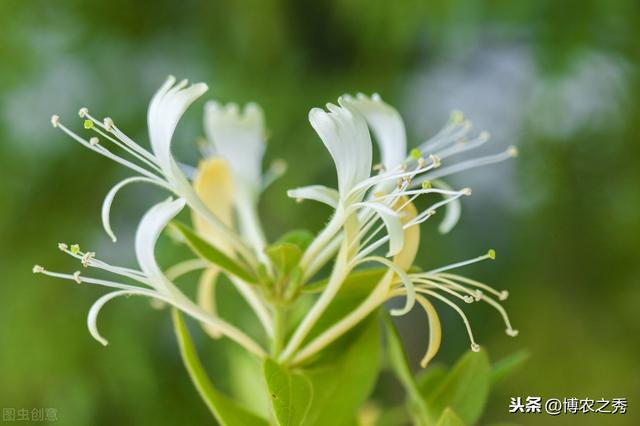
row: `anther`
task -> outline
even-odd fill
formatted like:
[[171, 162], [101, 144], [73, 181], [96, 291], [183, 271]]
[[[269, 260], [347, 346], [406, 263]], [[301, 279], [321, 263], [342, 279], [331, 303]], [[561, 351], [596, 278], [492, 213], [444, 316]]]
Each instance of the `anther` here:
[[80, 251], [80, 246], [77, 244], [72, 244], [70, 247], [70, 249], [71, 253], [76, 254], [78, 254]]
[[513, 146], [509, 146], [507, 150], [507, 152], [511, 157], [515, 157], [518, 155], [518, 151], [517, 147]]
[[78, 113], [79, 117], [83, 118], [89, 113], [88, 108], [84, 107], [83, 107], [79, 109]]
[[499, 295], [499, 299], [502, 301], [507, 299], [509, 296], [509, 292], [506, 290], [502, 290]]
[[478, 343], [475, 343], [475, 342], [471, 344], [471, 350], [474, 352], [479, 352], [480, 350], [480, 345], [476, 344]]
[[481, 141], [486, 141], [490, 139], [490, 133], [486, 131], [482, 131], [479, 135], [479, 139], [483, 140]]
[[440, 166], [441, 164], [441, 159], [437, 155], [431, 154], [428, 156], [432, 163], [434, 168], [436, 168]]
[[483, 292], [479, 289], [475, 291], [474, 297], [476, 301], [480, 301], [481, 300], [483, 296]]
[[95, 146], [99, 144], [99, 138], [94, 136], [89, 139], [89, 142], [91, 146]]
[[462, 111], [456, 110], [455, 110], [451, 112], [450, 118], [452, 122], [457, 124], [461, 123], [464, 119], [464, 115]]
[[378, 164], [374, 164], [373, 169], [374, 172], [383, 173], [386, 171], [384, 164], [380, 163]]
[[418, 160], [418, 168], [420, 168], [421, 169], [425, 167], [426, 162], [424, 158], [422, 157], [421, 156]]
[[111, 131], [114, 125], [114, 124], [113, 120], [109, 117], [105, 117], [107, 118], [104, 118], [103, 123], [107, 131]]
[[52, 115], [51, 119], [51, 123], [54, 128], [57, 128], [59, 124], [60, 118], [58, 115]]
[[64, 243], [58, 243], [58, 248], [62, 251], [66, 251], [68, 249], [68, 245]]
[[496, 258], [496, 253], [494, 249], [490, 249], [487, 253], [487, 255], [490, 259], [495, 260]]
[[519, 333], [519, 331], [515, 329], [509, 328], [508, 327], [505, 331], [508, 336], [512, 337], [516, 337]]
[[472, 192], [471, 188], [466, 187], [468, 188], [462, 188], [462, 193], [467, 196], [469, 196], [473, 193]]
[[73, 273], [73, 279], [74, 279], [76, 283], [81, 284], [82, 282], [82, 280], [80, 276], [80, 271], [77, 271]]
[[81, 261], [82, 264], [85, 268], [89, 266], [91, 261], [95, 256], [95, 252], [87, 252], [82, 256]]
[[463, 299], [466, 303], [472, 303], [474, 302], [474, 298], [471, 296], [464, 296]]
[[33, 266], [32, 271], [34, 274], [41, 273], [42, 273], [46, 270], [41, 266], [36, 264], [36, 265]]

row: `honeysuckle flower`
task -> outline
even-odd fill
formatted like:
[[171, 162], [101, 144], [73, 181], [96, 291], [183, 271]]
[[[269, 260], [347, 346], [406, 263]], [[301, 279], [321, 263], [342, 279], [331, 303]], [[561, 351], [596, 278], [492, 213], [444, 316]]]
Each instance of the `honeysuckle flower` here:
[[[108, 235], [115, 241], [116, 237], [111, 227], [109, 218], [111, 206], [118, 191], [130, 183], [139, 182], [151, 183], [167, 189], [185, 200], [187, 204], [219, 231], [224, 240], [236, 250], [251, 266], [256, 264], [255, 255], [247, 246], [242, 239], [230, 230], [206, 207], [195, 193], [186, 177], [171, 154], [171, 144], [174, 131], [182, 115], [192, 103], [207, 91], [207, 85], [199, 82], [188, 87], [188, 80], [183, 80], [176, 84], [175, 78], [171, 75], [153, 97], [149, 105], [147, 117], [151, 151], [144, 148], [129, 137], [117, 127], [111, 117], [100, 121], [93, 117], [85, 106], [79, 110], [79, 116], [84, 119], [84, 127], [94, 131], [99, 135], [86, 139], [78, 135], [65, 126], [57, 115], [52, 116], [51, 122], [54, 127], [58, 128], [86, 147], [129, 168], [137, 174], [118, 183], [109, 191], [103, 203], [102, 212], [103, 225]], [[129, 159], [114, 153], [105, 146], [108, 142], [120, 148], [128, 155]]]
[[[105, 230], [115, 240], [108, 218], [116, 192], [131, 182], [148, 182], [170, 190], [178, 199], [159, 203], [147, 212], [136, 229], [135, 250], [139, 270], [107, 264], [90, 251], [82, 251], [78, 245], [59, 244], [60, 249], [80, 261], [83, 269], [97, 268], [114, 274], [118, 279], [106, 280], [87, 276], [84, 269], [71, 273], [50, 272], [37, 264], [32, 271], [81, 283], [100, 285], [114, 290], [95, 301], [88, 315], [89, 331], [100, 343], [107, 344], [95, 326], [99, 312], [108, 301], [123, 295], [141, 295], [175, 307], [199, 321], [211, 337], [228, 337], [260, 357], [266, 357], [266, 351], [243, 332], [217, 316], [215, 287], [219, 276], [226, 275], [262, 324], [274, 358], [285, 364], [299, 364], [313, 356], [393, 298], [401, 298], [405, 305], [391, 310], [391, 315], [403, 315], [420, 305], [427, 317], [430, 334], [422, 365], [426, 365], [438, 351], [442, 335], [440, 317], [431, 302], [438, 299], [456, 311], [466, 326], [472, 350], [479, 349], [464, 311], [455, 302], [486, 302], [503, 317], [508, 335], [517, 335], [501, 303], [509, 294], [455, 273], [451, 270], [496, 257], [493, 250], [474, 258], [423, 272], [414, 265], [420, 242], [419, 226], [442, 208], [447, 209], [439, 229], [445, 233], [454, 226], [460, 214], [460, 198], [472, 194], [469, 188], [453, 189], [440, 179], [457, 172], [503, 160], [516, 154], [514, 147], [495, 155], [457, 162], [451, 158], [487, 143], [488, 133], [470, 136], [471, 124], [456, 111], [438, 134], [407, 153], [406, 130], [400, 114], [377, 95], [342, 96], [337, 103], [310, 110], [309, 121], [334, 161], [338, 188], [314, 185], [288, 190], [289, 197], [319, 201], [332, 207], [332, 217], [309, 245], [295, 245], [294, 266], [286, 270], [271, 262], [266, 250], [278, 247], [278, 243], [268, 247], [258, 216], [257, 205], [262, 190], [284, 170], [279, 162], [264, 173], [262, 167], [266, 136], [263, 111], [255, 104], [248, 104], [241, 110], [234, 104], [207, 103], [203, 120], [207, 139], [203, 146], [204, 159], [186, 175], [171, 153], [171, 139], [181, 115], [207, 88], [201, 83], [189, 86], [170, 77], [152, 98], [148, 111], [150, 151], [142, 147], [118, 129], [111, 118], [99, 122], [83, 107], [78, 114], [85, 119], [84, 126], [100, 135], [86, 140], [65, 127], [55, 115], [51, 122], [84, 146], [133, 170], [137, 174], [113, 186], [103, 202], [102, 217]], [[220, 262], [195, 250], [199, 257], [181, 262], [164, 271], [157, 263], [154, 251], [160, 233], [185, 206], [189, 206], [199, 247], [211, 244]], [[381, 276], [371, 283], [371, 291], [357, 307], [311, 339], [307, 337], [336, 296], [347, 278], [358, 268], [375, 263], [381, 266]], [[326, 285], [291, 335], [287, 335], [282, 311], [301, 294], [299, 290], [327, 263], [333, 263]], [[202, 270], [195, 303], [173, 283], [183, 274]], [[380, 151], [381, 164], [374, 167], [372, 134]], [[425, 208], [417, 208], [416, 198], [438, 196]], [[128, 159], [114, 153], [104, 145], [114, 144], [127, 154]], [[228, 265], [251, 269], [245, 275]]]
[[[442, 276], [443, 271], [496, 256], [493, 249], [483, 256], [424, 273], [405, 273], [413, 263], [419, 241], [417, 226], [433, 215], [439, 207], [448, 206], [446, 217], [440, 227], [441, 232], [448, 232], [457, 222], [460, 212], [459, 197], [472, 194], [469, 188], [456, 191], [438, 179], [460, 171], [501, 161], [516, 154], [514, 147], [499, 154], [440, 167], [443, 160], [482, 145], [489, 139], [485, 132], [467, 142], [466, 138], [471, 126], [458, 112], [453, 113], [449, 123], [435, 136], [407, 154], [405, 126], [398, 112], [375, 95], [370, 98], [360, 94], [355, 97], [346, 95], [339, 100], [339, 106], [328, 104], [329, 113], [319, 109], [312, 110], [310, 120], [334, 160], [338, 177], [338, 191], [316, 185], [289, 191], [289, 196], [301, 199], [311, 199], [331, 205], [335, 210], [333, 218], [305, 253], [307, 278], [338, 250], [337, 258], [326, 289], [297, 329], [281, 358], [293, 357], [293, 363], [301, 362], [346, 332], [376, 308], [391, 299], [401, 296], [406, 298], [405, 307], [391, 310], [392, 315], [406, 315], [418, 301], [427, 314], [431, 331], [428, 349], [422, 362], [423, 366], [437, 353], [440, 340], [440, 322], [436, 312], [426, 296], [442, 300], [456, 310], [466, 325], [473, 350], [479, 350], [464, 312], [441, 293], [467, 302], [484, 301], [496, 308], [505, 320], [507, 334], [513, 336], [518, 333], [511, 326], [505, 311], [497, 301], [481, 291], [487, 290], [503, 300], [507, 295], [483, 284], [456, 275]], [[330, 303], [346, 277], [357, 265], [374, 261], [389, 269], [373, 290], [369, 297], [355, 310], [304, 347], [298, 348], [309, 331]], [[380, 149], [382, 161], [376, 176], [370, 176], [371, 160], [371, 142], [365, 124], [371, 129]], [[445, 198], [419, 213], [413, 203], [417, 197], [439, 193]], [[386, 244], [390, 248], [385, 256], [373, 255], [374, 251]], [[404, 250], [406, 240], [412, 241]]]
[[269, 171], [263, 177], [262, 166], [263, 157], [266, 145], [266, 134], [263, 111], [256, 103], [248, 103], [241, 112], [237, 104], [222, 105], [214, 101], [210, 101], [205, 105], [204, 120], [205, 131], [210, 145], [209, 153], [213, 157], [224, 159], [229, 165], [233, 177], [234, 193], [233, 201], [239, 222], [239, 227], [243, 235], [252, 245], [258, 257], [265, 264], [270, 265], [264, 253], [266, 241], [257, 213], [257, 204], [261, 191], [276, 177], [284, 172], [284, 166], [282, 162], [278, 161], [274, 163]]
[[[264, 355], [263, 349], [239, 329], [204, 310], [180, 291], [160, 268], [155, 257], [155, 246], [161, 232], [166, 226], [186, 205], [183, 199], [164, 201], [154, 206], [144, 215], [137, 229], [135, 240], [135, 254], [140, 269], [133, 269], [112, 265], [97, 258], [94, 252], [83, 252], [78, 245], [59, 244], [58, 249], [79, 260], [84, 268], [93, 268], [107, 271], [115, 276], [114, 280], [108, 280], [91, 277], [80, 271], [69, 274], [50, 271], [39, 265], [35, 265], [32, 272], [74, 281], [79, 284], [84, 283], [115, 289], [99, 298], [90, 309], [87, 320], [89, 330], [92, 336], [103, 345], [107, 345], [107, 340], [99, 334], [97, 327], [97, 318], [102, 307], [109, 301], [120, 296], [135, 295], [148, 297], [172, 305], [201, 322], [215, 329], [257, 355]], [[130, 284], [120, 281], [122, 279], [136, 284]]]

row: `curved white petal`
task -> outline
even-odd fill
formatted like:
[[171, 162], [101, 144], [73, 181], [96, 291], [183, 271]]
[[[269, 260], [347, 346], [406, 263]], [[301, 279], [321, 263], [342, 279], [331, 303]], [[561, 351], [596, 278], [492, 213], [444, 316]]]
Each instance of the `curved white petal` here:
[[[445, 234], [451, 231], [455, 226], [459, 220], [461, 215], [461, 203], [460, 198], [456, 198], [450, 197], [454, 198], [446, 205], [444, 217], [438, 227], [439, 233]], [[454, 189], [441, 180], [436, 180], [432, 182], [432, 186], [442, 189], [451, 191]], [[444, 195], [445, 199], [450, 198]]]
[[92, 337], [104, 346], [108, 346], [108, 341], [100, 334], [97, 328], [97, 319], [101, 309], [106, 303], [115, 298], [128, 295], [138, 295], [150, 297], [156, 297], [162, 300], [166, 301], [155, 293], [150, 291], [140, 290], [121, 290], [108, 293], [96, 300], [90, 309], [87, 318], [87, 326]]
[[148, 126], [151, 146], [160, 166], [166, 174], [171, 174], [171, 157], [170, 146], [172, 137], [178, 122], [185, 111], [194, 101], [208, 90], [207, 84], [199, 83], [186, 87], [188, 83], [185, 79], [174, 86], [175, 78], [171, 75], [156, 93], [150, 103], [148, 110]]
[[379, 146], [381, 153], [382, 162], [387, 170], [392, 170], [403, 162], [407, 154], [406, 149], [406, 133], [404, 123], [401, 116], [395, 108], [384, 102], [378, 94], [373, 94], [370, 98], [360, 93], [355, 98], [348, 95], [344, 96], [345, 102], [354, 107], [357, 111], [363, 115], [367, 123], [371, 129]]
[[337, 208], [339, 200], [339, 194], [335, 189], [320, 185], [313, 185], [289, 190], [286, 193], [291, 198], [302, 200], [306, 199], [313, 200], [326, 204], [334, 208]]
[[150, 277], [151, 282], [164, 282], [166, 279], [162, 273], [155, 259], [155, 245], [160, 234], [167, 224], [172, 219], [181, 211], [185, 204], [184, 199], [178, 199], [174, 201], [168, 200], [155, 205], [145, 214], [140, 223], [137, 230], [135, 240], [135, 252], [140, 267], [143, 272]]
[[364, 119], [355, 109], [339, 99], [340, 106], [327, 104], [328, 112], [319, 108], [313, 108], [309, 114], [309, 121], [320, 137], [333, 159], [337, 170], [338, 184], [341, 197], [345, 197], [356, 184], [369, 177], [371, 168], [372, 154], [371, 139]]
[[264, 116], [261, 108], [255, 103], [248, 103], [241, 112], [236, 104], [221, 105], [215, 101], [210, 101], [205, 104], [204, 125], [207, 137], [214, 147], [217, 155], [227, 161], [238, 184], [246, 186], [252, 197], [256, 197], [261, 188], [262, 174], [262, 161], [265, 149], [265, 139]]
[[125, 186], [131, 183], [138, 182], [145, 182], [160, 185], [158, 181], [145, 177], [135, 176], [123, 180], [113, 186], [106, 196], [103, 202], [101, 212], [101, 217], [104, 230], [114, 242], [118, 241], [111, 227], [110, 220], [110, 212], [112, 204], [117, 193]]
[[370, 208], [375, 211], [384, 223], [389, 237], [389, 248], [387, 256], [393, 256], [399, 253], [402, 249], [404, 245], [404, 228], [400, 216], [392, 209], [384, 204], [376, 202], [366, 202], [357, 204], [359, 206]]

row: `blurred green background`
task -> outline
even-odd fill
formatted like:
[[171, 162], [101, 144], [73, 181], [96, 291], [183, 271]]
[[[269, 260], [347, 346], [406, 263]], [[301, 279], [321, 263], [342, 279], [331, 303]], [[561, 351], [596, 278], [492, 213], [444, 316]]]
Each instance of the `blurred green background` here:
[[[439, 130], [451, 109], [462, 109], [478, 128], [492, 131], [491, 152], [515, 143], [522, 154], [514, 161], [456, 176], [451, 183], [474, 188], [474, 195], [464, 201], [462, 222], [449, 236], [438, 236], [434, 224], [424, 227], [420, 265], [435, 266], [474, 256], [493, 246], [499, 259], [461, 272], [511, 292], [506, 305], [521, 336], [508, 339], [495, 312], [480, 306], [468, 310], [478, 339], [494, 360], [525, 347], [532, 354], [526, 365], [496, 387], [482, 422], [502, 420], [523, 424], [638, 424], [640, 305], [640, 198], [639, 75], [640, 4], [636, 1], [436, 1], [332, 0], [320, 3], [283, 0], [150, 2], [0, 1], [0, 267], [0, 407], [56, 407], [60, 424], [185, 424], [206, 424], [212, 421], [184, 373], [166, 311], [152, 310], [144, 300], [121, 300], [104, 309], [99, 326], [111, 343], [107, 349], [92, 340], [85, 327], [86, 312], [101, 290], [31, 275], [31, 266], [37, 262], [53, 270], [73, 271], [78, 266], [55, 249], [58, 241], [77, 242], [113, 262], [134, 265], [131, 235], [143, 210], [166, 195], [140, 186], [127, 189], [115, 202], [113, 224], [122, 241], [112, 246], [99, 223], [99, 205], [110, 186], [130, 172], [84, 149], [50, 127], [49, 118], [55, 112], [72, 128], [81, 129], [77, 108], [86, 106], [99, 117], [110, 116], [133, 138], [146, 144], [146, 107], [151, 96], [168, 74], [209, 83], [208, 98], [238, 102], [257, 101], [265, 109], [271, 136], [267, 159], [284, 158], [289, 163], [289, 173], [266, 192], [260, 205], [269, 237], [274, 238], [294, 224], [317, 231], [330, 212], [311, 203], [296, 204], [284, 196], [288, 187], [335, 180], [332, 162], [306, 120], [308, 111], [346, 92], [378, 92], [404, 115], [412, 146]], [[585, 415], [550, 417], [543, 414], [512, 417], [506, 412], [510, 396], [629, 398], [627, 416]], [[175, 137], [173, 150], [182, 161], [196, 164], [195, 139], [202, 135], [202, 101], [190, 108]], [[443, 348], [437, 360], [450, 363], [469, 347], [460, 320], [442, 308], [445, 324]], [[425, 319], [419, 311], [400, 322], [415, 366], [426, 341]], [[197, 335], [203, 356], [222, 383], [234, 382], [224, 374], [233, 354]], [[163, 240], [162, 260], [169, 262], [175, 251], [171, 241]]]

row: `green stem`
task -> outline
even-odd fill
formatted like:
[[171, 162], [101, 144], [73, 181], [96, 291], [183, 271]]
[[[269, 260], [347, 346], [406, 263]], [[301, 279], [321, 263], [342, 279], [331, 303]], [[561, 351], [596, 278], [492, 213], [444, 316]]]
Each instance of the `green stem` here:
[[276, 359], [280, 354], [283, 348], [286, 335], [286, 315], [285, 308], [279, 306], [275, 306], [273, 317], [273, 337], [271, 349], [272, 358]]

